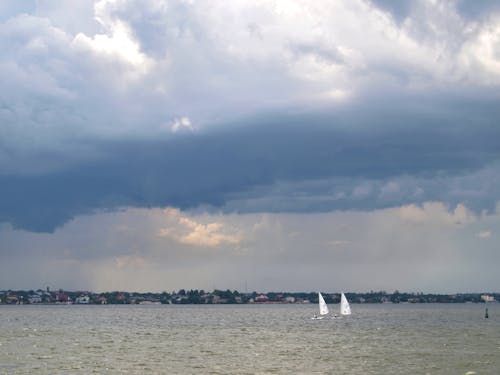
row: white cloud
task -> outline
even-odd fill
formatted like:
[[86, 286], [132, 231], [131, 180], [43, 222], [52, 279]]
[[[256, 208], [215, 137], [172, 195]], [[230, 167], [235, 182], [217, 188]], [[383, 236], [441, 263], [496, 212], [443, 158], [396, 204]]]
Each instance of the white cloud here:
[[[87, 143], [74, 152], [75, 140], [129, 138], [164, 136], [166, 125], [174, 133], [182, 129], [202, 128], [258, 114], [280, 111], [355, 108], [374, 93], [381, 98], [388, 92], [427, 96], [444, 87], [454, 93], [454, 85], [460, 86], [460, 92], [474, 91], [500, 84], [500, 72], [498, 55], [499, 19], [495, 13], [480, 22], [461, 19], [453, 3], [431, 2], [418, 3], [402, 24], [397, 22], [390, 15], [366, 1], [247, 1], [149, 1], [141, 2], [104, 0], [91, 3], [79, 1], [69, 6], [64, 3], [38, 2], [31, 13], [25, 14], [26, 9], [13, 14], [0, 24], [2, 56], [0, 63], [0, 101], [0, 136], [5, 163], [0, 162], [0, 172], [53, 170], [98, 155]], [[49, 161], [39, 155], [55, 155]], [[361, 186], [353, 195], [363, 194]]]
[[413, 204], [403, 206], [399, 208], [399, 215], [402, 221], [405, 222], [419, 224], [429, 223], [443, 225], [463, 225], [475, 222], [477, 218], [475, 214], [462, 204], [457, 204], [454, 210], [450, 210], [447, 204], [440, 202], [427, 202], [420, 206]]
[[131, 30], [125, 22], [117, 21], [109, 25], [110, 35], [106, 34], [99, 34], [89, 37], [82, 33], [77, 34], [72, 43], [75, 48], [92, 51], [96, 54], [98, 58], [102, 56], [110, 59], [110, 63], [117, 63], [116, 59], [129, 65], [136, 72], [146, 74], [152, 66], [153, 61], [140, 51], [140, 45], [133, 39]]
[[[494, 14], [481, 25], [462, 19], [452, 3], [426, 2], [417, 7], [402, 24], [397, 24], [391, 16], [365, 1], [257, 1], [142, 2], [140, 6], [132, 1], [96, 1], [93, 15], [88, 3], [79, 2], [77, 9], [81, 9], [78, 22], [68, 22], [76, 11], [67, 6], [55, 7], [49, 3], [38, 3], [39, 10], [30, 15], [14, 15], [0, 26], [3, 43], [2, 80], [7, 107], [15, 107], [39, 98], [40, 94], [52, 96], [50, 101], [44, 101], [45, 112], [52, 115], [51, 128], [59, 118], [61, 127], [88, 134], [150, 134], [160, 130], [162, 119], [174, 117], [174, 113], [190, 113], [191, 120], [202, 125], [240, 115], [288, 107], [304, 107], [356, 100], [366, 90], [384, 91], [393, 84], [405, 92], [411, 87], [431, 87], [455, 83], [463, 90], [466, 84], [490, 86], [500, 84], [500, 61], [498, 57], [499, 19]], [[18, 111], [16, 128], [27, 122]], [[29, 119], [36, 125], [46, 125], [40, 117]], [[40, 126], [33, 126], [30, 131], [39, 131]], [[69, 113], [62, 117], [62, 107]]]
[[179, 117], [181, 118], [176, 118], [171, 122], [169, 123], [171, 131], [174, 133], [178, 132], [181, 129], [187, 129], [191, 131], [195, 130], [194, 129], [190, 119], [187, 117]]
[[340, 240], [334, 240], [327, 243], [335, 247], [339, 246], [340, 247], [346, 246], [352, 243], [352, 241]]
[[498, 85], [500, 82], [500, 15], [493, 15], [486, 24], [476, 26], [475, 31], [467, 41], [463, 45], [459, 58], [462, 65], [461, 67], [465, 72], [469, 79], [473, 79], [480, 82], [485, 85]]
[[159, 236], [171, 238], [182, 244], [204, 247], [217, 247], [223, 245], [238, 245], [242, 240], [242, 236], [238, 233], [228, 233], [223, 223], [219, 222], [213, 222], [206, 224], [198, 222], [184, 215], [177, 209], [170, 208], [165, 210], [165, 216], [170, 225], [159, 230]]
[[401, 190], [400, 186], [397, 182], [391, 181], [388, 182], [380, 188], [381, 189], [380, 193], [381, 197], [390, 197], [395, 195], [399, 195]]
[[492, 234], [491, 231], [487, 230], [484, 230], [477, 233], [476, 236], [479, 239], [485, 239], [490, 238]]

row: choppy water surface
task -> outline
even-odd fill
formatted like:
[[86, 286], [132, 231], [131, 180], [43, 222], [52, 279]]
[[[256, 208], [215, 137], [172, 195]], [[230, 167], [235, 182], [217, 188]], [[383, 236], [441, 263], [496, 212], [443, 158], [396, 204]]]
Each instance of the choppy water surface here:
[[311, 321], [310, 316], [316, 312], [316, 305], [167, 306], [0, 306], [0, 374], [68, 374], [111, 373], [142, 374], [146, 373], [183, 374], [500, 374], [500, 304], [489, 304], [490, 319], [483, 319], [485, 304], [437, 305], [353, 305], [353, 316], [346, 318]]

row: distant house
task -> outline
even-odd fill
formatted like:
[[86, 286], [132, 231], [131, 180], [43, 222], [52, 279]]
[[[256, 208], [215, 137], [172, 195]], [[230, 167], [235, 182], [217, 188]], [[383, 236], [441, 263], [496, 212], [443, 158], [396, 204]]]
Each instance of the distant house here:
[[217, 295], [213, 295], [212, 303], [217, 304], [224, 304], [228, 302], [228, 300]]
[[28, 300], [30, 304], [41, 303], [42, 301], [42, 299], [40, 295], [36, 294], [32, 295], [31, 294], [28, 298]]
[[265, 295], [262, 294], [260, 295], [255, 298], [255, 302], [259, 303], [263, 303], [268, 302], [269, 298]]
[[175, 301], [178, 303], [183, 303], [183, 301], [187, 301], [188, 297], [186, 296], [178, 296], [180, 295], [176, 296]]
[[107, 300], [106, 298], [102, 296], [99, 296], [95, 298], [96, 303], [103, 304], [107, 304]]
[[19, 302], [18, 297], [18, 296], [13, 294], [9, 294], [5, 299], [6, 303], [9, 304], [17, 304]]
[[201, 301], [206, 304], [210, 303], [213, 299], [213, 298], [212, 294], [208, 293], [204, 293], [206, 294], [201, 295]]
[[67, 295], [62, 293], [58, 293], [56, 296], [56, 302], [63, 303], [71, 303], [71, 298]]
[[487, 295], [481, 295], [481, 299], [485, 302], [494, 302], [495, 300], [493, 296]]
[[89, 304], [90, 302], [90, 297], [86, 295], [82, 295], [84, 296], [80, 296], [75, 299], [75, 304]]
[[55, 301], [54, 297], [49, 294], [45, 294], [44, 292], [44, 295], [42, 297], [42, 302], [47, 303], [53, 303]]

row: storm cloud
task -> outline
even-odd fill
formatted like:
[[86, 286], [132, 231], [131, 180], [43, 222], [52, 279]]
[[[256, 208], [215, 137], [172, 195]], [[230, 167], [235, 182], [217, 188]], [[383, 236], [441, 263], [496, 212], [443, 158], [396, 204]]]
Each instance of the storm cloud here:
[[[154, 215], [160, 209], [177, 210], [186, 225], [180, 229], [165, 228], [163, 240], [179, 250], [201, 243], [232, 247], [241, 246], [240, 233], [219, 232], [222, 220], [200, 223], [192, 220], [198, 215], [233, 217], [235, 221], [271, 214], [284, 223], [296, 215], [312, 218], [355, 213], [358, 218], [411, 206], [417, 210], [439, 205], [446, 213], [463, 206], [477, 217], [495, 214], [500, 191], [500, 7], [492, 2], [438, 1], [415, 1], [402, 3], [374, 0], [300, 2], [296, 1], [146, 1], [142, 2], [104, 0], [63, 2], [44, 1], [4, 2], [0, 5], [0, 216], [3, 234], [24, 236], [25, 240], [0, 246], [2, 256], [23, 258], [31, 239], [54, 235], [53, 241], [83, 217], [98, 221], [114, 213]], [[123, 268], [147, 263], [147, 254], [108, 248], [110, 262]], [[494, 230], [479, 227], [471, 236], [481, 247], [494, 241]], [[293, 245], [287, 234], [283, 233], [283, 248]], [[258, 255], [265, 243], [256, 241], [253, 248]], [[290, 249], [288, 260], [303, 261]], [[332, 239], [333, 243], [344, 244], [352, 240]], [[79, 252], [98, 256], [81, 246]], [[197, 228], [196, 234], [184, 233], [190, 227]], [[145, 227], [139, 236], [150, 234]]]
[[[402, 118], [378, 115], [369, 122], [365, 115], [355, 121], [366, 122], [350, 129], [341, 118], [336, 120], [325, 114], [318, 118], [303, 115], [283, 116], [254, 124], [221, 127], [209, 132], [182, 134], [175, 138], [159, 140], [93, 142], [92, 146], [98, 159], [42, 174], [14, 175], [1, 176], [2, 190], [1, 203], [2, 221], [9, 221], [17, 227], [38, 231], [49, 231], [80, 214], [125, 207], [161, 207], [172, 206], [192, 210], [199, 206], [226, 211], [247, 212], [323, 212], [338, 209], [373, 209], [434, 200], [439, 200], [453, 204], [464, 202], [477, 210], [493, 208], [497, 199], [499, 132], [494, 123], [480, 124], [471, 131], [466, 130], [469, 124], [458, 123], [446, 124], [437, 119], [421, 118], [416, 114], [402, 126]], [[483, 175], [487, 181], [469, 186], [470, 175]], [[251, 200], [270, 196], [274, 202], [260, 203]], [[476, 189], [476, 196], [470, 198], [465, 190]], [[462, 193], [450, 190], [464, 188]], [[485, 189], [485, 183], [493, 185]]]

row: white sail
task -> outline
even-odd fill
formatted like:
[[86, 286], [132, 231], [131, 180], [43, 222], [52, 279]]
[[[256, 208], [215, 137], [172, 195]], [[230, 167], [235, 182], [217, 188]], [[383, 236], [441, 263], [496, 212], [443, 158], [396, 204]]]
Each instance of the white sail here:
[[320, 315], [325, 315], [329, 313], [329, 310], [325, 301], [321, 293], [318, 293], [319, 301], [319, 309]]
[[341, 292], [340, 314], [343, 315], [350, 315], [351, 313], [351, 311], [349, 303], [346, 297], [343, 292], [342, 294]]

